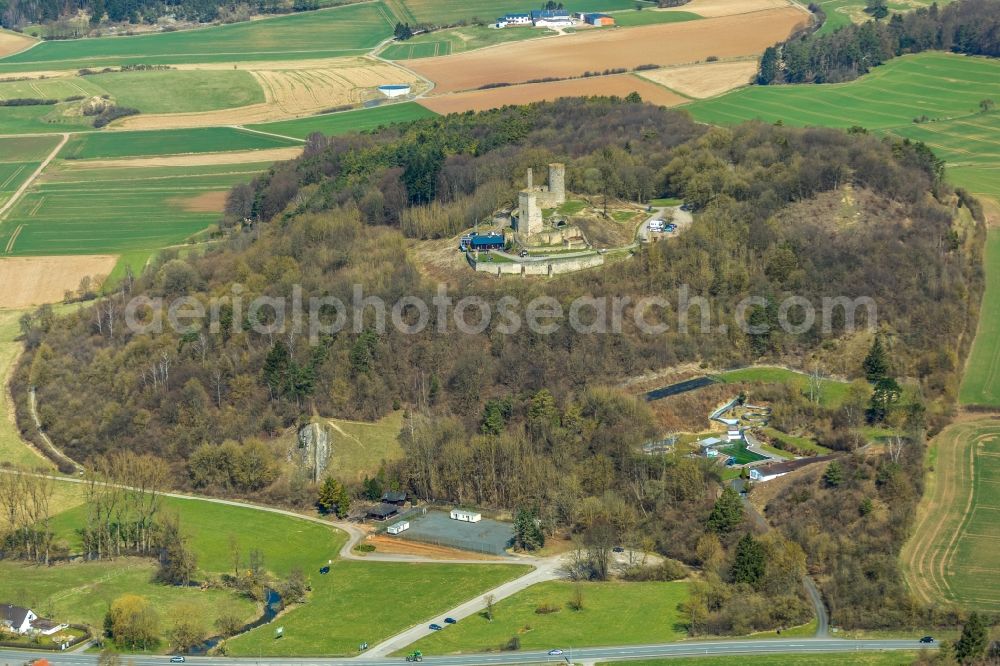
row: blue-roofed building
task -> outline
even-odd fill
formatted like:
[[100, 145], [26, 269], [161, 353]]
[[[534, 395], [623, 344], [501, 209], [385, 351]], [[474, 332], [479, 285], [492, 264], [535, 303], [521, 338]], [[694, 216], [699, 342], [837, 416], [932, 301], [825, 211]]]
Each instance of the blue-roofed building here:
[[495, 250], [503, 249], [505, 246], [505, 239], [502, 232], [491, 232], [487, 234], [478, 234], [474, 233], [463, 236], [460, 242], [460, 248], [464, 251], [474, 250], [478, 251]]

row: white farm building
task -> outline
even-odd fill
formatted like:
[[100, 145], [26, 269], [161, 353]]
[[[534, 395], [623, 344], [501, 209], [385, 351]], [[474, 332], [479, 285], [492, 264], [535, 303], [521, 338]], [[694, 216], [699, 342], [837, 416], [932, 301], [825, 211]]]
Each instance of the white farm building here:
[[388, 534], [397, 535], [410, 528], [410, 524], [408, 521], [400, 521], [391, 525], [387, 529]]
[[451, 519], [463, 522], [476, 523], [481, 521], [482, 517], [480, 513], [474, 511], [461, 509], [453, 509], [450, 513]]
[[389, 98], [393, 98], [408, 95], [411, 91], [411, 86], [408, 84], [398, 84], [394, 85], [383, 85], [378, 87], [378, 91]]

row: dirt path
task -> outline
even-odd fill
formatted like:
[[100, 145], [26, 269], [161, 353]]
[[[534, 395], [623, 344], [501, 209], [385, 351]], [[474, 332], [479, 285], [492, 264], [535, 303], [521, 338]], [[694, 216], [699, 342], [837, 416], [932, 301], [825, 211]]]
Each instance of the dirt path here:
[[2, 220], [7, 212], [12, 208], [30, 186], [62, 149], [69, 139], [70, 133], [62, 133], [60, 142], [32, 174], [18, 189], [4, 205], [0, 209], [0, 220]]

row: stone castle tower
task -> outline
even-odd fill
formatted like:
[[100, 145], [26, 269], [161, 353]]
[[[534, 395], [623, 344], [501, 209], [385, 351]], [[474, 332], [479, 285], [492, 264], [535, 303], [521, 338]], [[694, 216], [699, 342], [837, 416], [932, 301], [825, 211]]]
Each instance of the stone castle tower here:
[[527, 171], [525, 189], [520, 191], [518, 199], [519, 211], [517, 226], [518, 233], [525, 237], [540, 233], [543, 227], [543, 220], [542, 209], [556, 207], [566, 201], [565, 188], [565, 165], [560, 163], [553, 163], [548, 165], [548, 186], [535, 186], [533, 182], [533, 173], [531, 167]]

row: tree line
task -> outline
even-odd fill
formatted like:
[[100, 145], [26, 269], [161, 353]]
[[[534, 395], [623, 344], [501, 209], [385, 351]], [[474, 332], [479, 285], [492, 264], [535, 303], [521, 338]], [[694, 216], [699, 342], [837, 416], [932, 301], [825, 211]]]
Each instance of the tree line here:
[[797, 36], [766, 49], [760, 61], [756, 82], [763, 85], [786, 83], [833, 83], [853, 80], [896, 56], [930, 50], [941, 50], [970, 55], [1000, 56], [1000, 3], [995, 0], [959, 0], [939, 8], [937, 3], [905, 13], [893, 13], [888, 21], [870, 20], [860, 24], [848, 24], [831, 33], [823, 34], [815, 32]]

